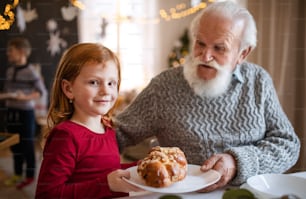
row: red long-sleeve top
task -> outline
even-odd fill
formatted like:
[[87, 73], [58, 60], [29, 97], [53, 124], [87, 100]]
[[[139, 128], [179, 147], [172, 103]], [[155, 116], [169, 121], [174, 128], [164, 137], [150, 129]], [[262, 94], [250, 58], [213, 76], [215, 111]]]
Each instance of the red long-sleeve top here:
[[43, 153], [43, 159], [39, 175], [35, 199], [65, 199], [76, 199], [91, 198], [91, 199], [120, 197], [129, 195], [126, 193], [112, 192], [108, 186], [107, 175], [113, 171], [122, 168], [122, 169], [136, 165], [136, 163], [128, 164], [120, 164], [120, 156], [114, 130], [110, 128], [106, 127], [106, 132], [103, 134], [97, 134], [82, 126], [70, 121], [65, 121], [54, 128], [51, 132], [47, 140]]

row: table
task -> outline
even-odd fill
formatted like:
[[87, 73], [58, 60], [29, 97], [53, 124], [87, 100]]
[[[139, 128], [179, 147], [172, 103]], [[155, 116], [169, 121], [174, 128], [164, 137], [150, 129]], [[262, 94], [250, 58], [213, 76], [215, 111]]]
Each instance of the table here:
[[[196, 193], [196, 192], [180, 194], [174, 194], [177, 195], [184, 199], [221, 199], [225, 189], [221, 189], [223, 190], [217, 190], [213, 192], [209, 193]], [[143, 199], [141, 198], [150, 199], [157, 199], [160, 197], [168, 194], [144, 192], [140, 192], [142, 193], [130, 193], [130, 195], [129, 197], [125, 197], [123, 198], [136, 199]]]
[[[202, 198], [209, 199], [221, 199], [223, 194], [227, 188], [234, 188], [231, 186], [230, 186], [225, 187], [225, 188], [208, 193], [199, 193], [195, 192], [180, 194], [174, 194], [183, 198], [184, 199], [204, 199]], [[155, 193], [149, 192], [145, 191], [147, 192], [131, 192], [129, 197], [122, 197], [122, 199], [124, 198], [133, 199], [143, 199], [141, 198], [150, 199], [157, 199], [161, 196], [166, 195], [168, 194], [160, 193]], [[301, 177], [306, 178], [306, 171], [302, 171], [304, 172], [299, 172], [287, 174], [288, 175], [292, 175]], [[244, 185], [240, 186], [247, 189], [247, 185], [246, 184], [242, 184]]]

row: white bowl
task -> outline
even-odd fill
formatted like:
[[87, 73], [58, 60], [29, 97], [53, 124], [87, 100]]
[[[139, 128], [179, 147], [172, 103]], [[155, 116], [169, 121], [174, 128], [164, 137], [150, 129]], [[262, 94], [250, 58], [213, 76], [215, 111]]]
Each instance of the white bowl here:
[[276, 198], [286, 194], [294, 194], [299, 197], [302, 198], [306, 198], [306, 179], [304, 178], [299, 177], [285, 174], [261, 174], [263, 175], [258, 175], [251, 177], [247, 180], [247, 185], [259, 195], [263, 198]]

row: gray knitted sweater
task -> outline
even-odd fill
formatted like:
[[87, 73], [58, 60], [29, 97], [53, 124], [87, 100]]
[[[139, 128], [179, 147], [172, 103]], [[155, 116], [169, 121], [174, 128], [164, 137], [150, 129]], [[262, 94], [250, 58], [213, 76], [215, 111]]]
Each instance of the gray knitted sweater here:
[[268, 73], [260, 66], [245, 62], [237, 69], [242, 79], [233, 78], [231, 84], [226, 93], [216, 98], [202, 98], [194, 93], [184, 78], [182, 67], [170, 69], [153, 78], [149, 85], [139, 94], [131, 105], [114, 119], [117, 130], [117, 136], [120, 147], [136, 144], [145, 138], [155, 135], [161, 146], [178, 146], [184, 151], [187, 157], [188, 163], [201, 165], [205, 160], [213, 154], [226, 152], [232, 154], [236, 159], [238, 168], [237, 175], [231, 183], [237, 185], [245, 182], [248, 177], [264, 173], [283, 173], [295, 164], [299, 156], [300, 142], [293, 128], [281, 107], [272, 81]]

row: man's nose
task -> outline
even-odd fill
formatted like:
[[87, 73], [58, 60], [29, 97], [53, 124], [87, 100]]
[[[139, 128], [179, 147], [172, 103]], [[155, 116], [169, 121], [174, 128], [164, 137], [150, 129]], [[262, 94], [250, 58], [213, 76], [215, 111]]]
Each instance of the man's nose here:
[[209, 62], [213, 60], [214, 58], [212, 50], [210, 48], [206, 48], [202, 50], [202, 54], [201, 58], [202, 56], [202, 61], [207, 62]]

